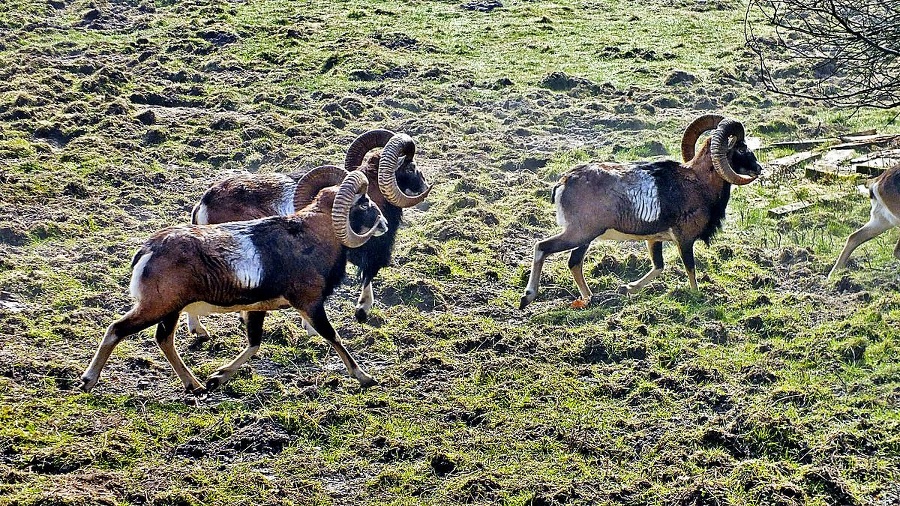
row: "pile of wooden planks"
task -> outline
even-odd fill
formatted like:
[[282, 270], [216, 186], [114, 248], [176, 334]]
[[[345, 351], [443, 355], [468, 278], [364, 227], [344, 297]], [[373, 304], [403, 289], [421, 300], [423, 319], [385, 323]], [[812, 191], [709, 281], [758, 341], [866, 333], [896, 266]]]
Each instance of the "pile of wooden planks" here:
[[[763, 148], [759, 151], [770, 150], [776, 148], [787, 148], [801, 151], [769, 161], [764, 174], [773, 178], [796, 173], [801, 167], [806, 178], [813, 180], [831, 180], [847, 178], [875, 177], [891, 167], [900, 164], [900, 134], [878, 134], [874, 129], [830, 138], [803, 139], [794, 141], [777, 142]], [[808, 208], [818, 202], [832, 200], [843, 197], [835, 192], [769, 209], [768, 213], [770, 217], [779, 218]]]

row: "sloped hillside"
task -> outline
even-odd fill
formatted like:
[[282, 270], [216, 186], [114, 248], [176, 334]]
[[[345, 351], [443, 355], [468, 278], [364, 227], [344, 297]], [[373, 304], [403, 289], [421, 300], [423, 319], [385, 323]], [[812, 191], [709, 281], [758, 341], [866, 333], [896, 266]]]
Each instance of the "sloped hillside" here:
[[[892, 254], [898, 231], [887, 233], [856, 251], [848, 269], [829, 282], [824, 278], [848, 234], [868, 218], [868, 203], [849, 180], [811, 182], [792, 172], [769, 173], [751, 185], [734, 189], [724, 229], [709, 246], [697, 246], [701, 291], [690, 291], [675, 249], [665, 248], [667, 270], [643, 292], [626, 298], [615, 291], [651, 267], [642, 243], [597, 243], [588, 254], [585, 271], [598, 300], [584, 311], [568, 308], [577, 291], [562, 254], [548, 260], [538, 301], [519, 311], [534, 242], [557, 230], [548, 191], [559, 175], [579, 161], [677, 157], [682, 128], [698, 114], [716, 111], [739, 119], [764, 141], [861, 130], [898, 131], [893, 112], [836, 111], [767, 94], [754, 80], [754, 58], [743, 46], [743, 5], [726, 1], [422, 1], [400, 2], [245, 0], [4, 0], [0, 16], [0, 505], [163, 504], [484, 504], [885, 505], [900, 502], [900, 270]], [[129, 308], [129, 263], [136, 248], [153, 230], [188, 221], [191, 208], [207, 186], [230, 171], [285, 172], [342, 160], [348, 142], [370, 127], [403, 131], [416, 138], [421, 164], [435, 188], [427, 202], [407, 212], [391, 266], [376, 279], [374, 317], [365, 325], [352, 318], [358, 287], [353, 270], [327, 307], [334, 326], [381, 386], [362, 391], [324, 341], [308, 337], [294, 311], [270, 313], [261, 352], [220, 391], [199, 400], [186, 395], [147, 330], [119, 345], [93, 394], [73, 389], [106, 327]], [[182, 325], [175, 339], [188, 365], [203, 379], [242, 350], [245, 338], [234, 314], [206, 318], [214, 340], [195, 351]], [[826, 194], [838, 196], [780, 219], [768, 216], [769, 208]], [[759, 152], [763, 163], [783, 153]]]

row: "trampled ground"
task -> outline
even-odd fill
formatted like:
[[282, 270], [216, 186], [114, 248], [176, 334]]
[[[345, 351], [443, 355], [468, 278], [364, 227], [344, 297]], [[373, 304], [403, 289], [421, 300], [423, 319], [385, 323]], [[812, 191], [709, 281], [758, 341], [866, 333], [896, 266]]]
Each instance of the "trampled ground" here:
[[[681, 130], [696, 115], [715, 110], [742, 120], [750, 132], [766, 139], [829, 135], [873, 126], [887, 131], [892, 113], [841, 112], [769, 95], [754, 84], [754, 58], [743, 47], [743, 7], [738, 2], [677, 0], [525, 2], [396, 2], [252, 0], [7, 0], [0, 10], [0, 504], [735, 504], [896, 504], [900, 499], [900, 283], [893, 230], [858, 250], [847, 272], [828, 282], [824, 277], [848, 233], [867, 220], [868, 204], [849, 181], [813, 184], [791, 174], [772, 174], [734, 192], [725, 228], [709, 247], [697, 246], [701, 292], [691, 292], [674, 249], [666, 248], [667, 272], [640, 294], [626, 298], [613, 292], [650, 268], [642, 243], [595, 243], [584, 269], [599, 301], [586, 310], [568, 309], [577, 292], [562, 255], [548, 261], [538, 302], [518, 311], [534, 241], [556, 231], [548, 190], [559, 175], [578, 160], [676, 157]], [[328, 305], [333, 324], [381, 386], [362, 392], [326, 343], [306, 335], [292, 311], [269, 314], [262, 351], [221, 391], [200, 400], [187, 397], [147, 331], [120, 344], [92, 395], [72, 389], [107, 325], [129, 308], [127, 289], [131, 254], [153, 230], [189, 220], [190, 209], [207, 186], [230, 170], [285, 171], [339, 161], [353, 136], [376, 126], [412, 134], [435, 188], [426, 204], [408, 213], [392, 266], [375, 281], [378, 302], [370, 325], [352, 320], [357, 285], [352, 274]], [[236, 317], [207, 317], [215, 340], [201, 351], [190, 351], [184, 326], [175, 338], [189, 366], [202, 378], [239, 352], [244, 342]], [[836, 191], [841, 197], [776, 221], [765, 213], [770, 207]]]

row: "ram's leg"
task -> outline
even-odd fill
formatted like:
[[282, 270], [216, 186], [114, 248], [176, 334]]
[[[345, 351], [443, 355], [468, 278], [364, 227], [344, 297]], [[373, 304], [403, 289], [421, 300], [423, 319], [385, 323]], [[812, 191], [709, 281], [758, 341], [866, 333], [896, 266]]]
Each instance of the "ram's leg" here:
[[187, 313], [187, 326], [190, 333], [196, 335], [198, 339], [204, 338], [202, 339], [205, 340], [209, 338], [209, 334], [207, 330], [200, 320], [199, 316], [191, 313]]
[[893, 252], [894, 256], [899, 260], [900, 260], [900, 239], [898, 239], [898, 241]]
[[319, 334], [309, 321], [305, 317], [301, 317], [301, 324], [305, 331], [306, 330], [309, 336], [315, 336]]
[[640, 290], [655, 279], [663, 270], [664, 266], [662, 246], [663, 246], [661, 241], [648, 240], [646, 243], [652, 262], [652, 267], [650, 271], [638, 280], [627, 284], [620, 288], [620, 292], [623, 291], [628, 294], [632, 294]]
[[145, 314], [140, 307], [136, 306], [109, 327], [97, 349], [90, 364], [81, 376], [80, 390], [88, 392], [96, 385], [102, 370], [109, 358], [116, 345], [124, 338], [148, 328], [159, 321], [161, 317], [154, 314]]
[[363, 387], [369, 387], [379, 384], [376, 380], [369, 375], [359, 366], [354, 358], [351, 354], [343, 345], [338, 335], [330, 323], [325, 312], [324, 306], [320, 303], [316, 303], [306, 308], [306, 312], [310, 319], [311, 323], [321, 336], [331, 344], [345, 365], [350, 375], [357, 379]]
[[210, 340], [210, 336], [208, 331], [204, 325], [202, 324], [198, 315], [191, 313], [186, 313], [187, 317], [187, 326], [190, 333], [194, 335], [194, 339], [189, 346], [189, 350], [199, 350], [204, 344]]
[[692, 289], [696, 291], [698, 287], [696, 279], [695, 264], [695, 259], [693, 249], [694, 241], [679, 243], [679, 252], [686, 270], [689, 283]]
[[371, 277], [364, 275], [362, 278], [362, 287], [360, 295], [357, 302], [355, 316], [358, 322], [363, 323], [367, 321], [369, 314], [374, 303], [374, 296]]
[[263, 323], [266, 313], [265, 311], [249, 311], [243, 313], [245, 318], [248, 346], [233, 360], [229, 363], [217, 369], [206, 382], [206, 389], [210, 391], [214, 390], [224, 384], [235, 374], [238, 369], [257, 353], [261, 343], [263, 328]]
[[157, 326], [155, 338], [157, 343], [164, 355], [183, 384], [187, 393], [201, 394], [205, 391], [203, 387], [187, 366], [184, 363], [174, 345], [174, 335], [178, 322], [180, 311], [176, 311], [164, 317]]
[[574, 239], [569, 237], [565, 231], [557, 235], [536, 243], [534, 250], [534, 258], [528, 284], [520, 302], [520, 309], [523, 309], [537, 297], [539, 282], [544, 260], [551, 254], [576, 248], [584, 244], [585, 241], [581, 238]]
[[[875, 212], [877, 208], [873, 207], [870, 219], [865, 225], [850, 235], [847, 240], [845, 246], [840, 254], [838, 259], [828, 275], [829, 278], [838, 270], [844, 267], [848, 259], [852, 253], [857, 247], [879, 235], [888, 229], [892, 228], [892, 224], [879, 213]], [[879, 205], [873, 202], [874, 206]]]
[[570, 254], [568, 265], [578, 288], [581, 296], [582, 305], [590, 301], [592, 293], [585, 280], [583, 272], [583, 266], [584, 258], [589, 247], [589, 244], [584, 244], [573, 250]]

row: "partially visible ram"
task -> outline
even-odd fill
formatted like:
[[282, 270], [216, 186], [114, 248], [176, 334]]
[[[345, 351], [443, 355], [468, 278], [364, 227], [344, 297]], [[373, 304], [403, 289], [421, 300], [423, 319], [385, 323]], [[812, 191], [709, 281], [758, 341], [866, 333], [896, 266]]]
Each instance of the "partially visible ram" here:
[[[704, 115], [692, 122], [685, 131], [682, 142], [683, 163], [672, 161], [620, 163], [592, 163], [576, 166], [563, 176], [553, 190], [551, 200], [555, 203], [557, 221], [564, 231], [536, 244], [529, 282], [519, 304], [522, 309], [536, 298], [544, 260], [551, 254], [572, 249], [568, 264], [581, 295], [580, 305], [589, 302], [592, 293], [583, 276], [583, 260], [591, 242], [596, 238], [612, 240], [645, 240], [654, 266], [645, 276], [620, 288], [623, 292], [634, 293], [655, 279], [663, 270], [662, 242], [675, 242], [685, 266], [691, 288], [697, 289], [693, 245], [698, 239], [708, 243], [721, 226], [730, 197], [731, 185], [743, 185], [754, 181], [763, 170], [746, 144], [744, 127], [740, 122], [717, 115]], [[714, 131], [695, 155], [696, 143], [702, 133], [709, 130]]]
[[[412, 137], [387, 130], [378, 129], [369, 131], [357, 137], [349, 146], [345, 159], [345, 169], [360, 171], [368, 180], [368, 195], [388, 221], [388, 231], [383, 235], [372, 239], [367, 244], [348, 253], [348, 261], [359, 267], [362, 286], [355, 313], [358, 322], [365, 322], [374, 303], [373, 280], [379, 271], [390, 264], [394, 244], [402, 219], [403, 209], [417, 205], [427, 197], [431, 189], [415, 162], [416, 147]], [[205, 192], [192, 212], [192, 224], [213, 224], [252, 219], [276, 215], [289, 215], [294, 211], [293, 194], [296, 182], [303, 174], [254, 174], [246, 173], [227, 178], [215, 184]], [[201, 339], [208, 337], [208, 332], [195, 314], [188, 314], [189, 330]], [[307, 330], [313, 330], [306, 324]]]
[[[840, 269], [844, 268], [851, 254], [857, 247], [894, 227], [900, 227], [900, 165], [896, 165], [878, 176], [869, 186], [868, 192], [871, 202], [870, 218], [868, 222], [849, 236], [843, 249], [828, 276], [830, 278]], [[896, 258], [900, 260], [900, 238], [893, 252]]]

